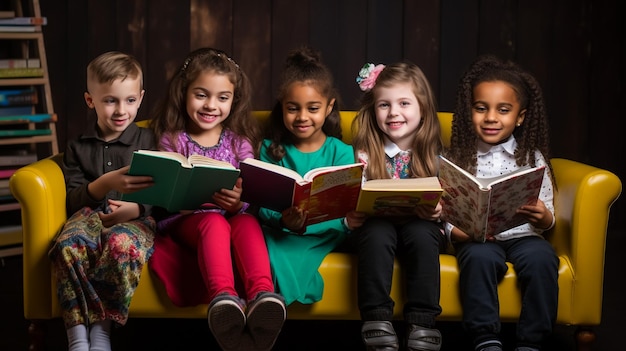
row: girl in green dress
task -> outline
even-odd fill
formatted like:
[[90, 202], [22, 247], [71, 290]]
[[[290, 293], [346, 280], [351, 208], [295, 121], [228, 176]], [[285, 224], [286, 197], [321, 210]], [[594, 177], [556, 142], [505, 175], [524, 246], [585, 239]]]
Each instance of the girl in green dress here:
[[[350, 164], [355, 162], [353, 148], [342, 141], [337, 93], [333, 85], [333, 77], [329, 70], [321, 61], [317, 52], [304, 47], [289, 54], [283, 71], [277, 102], [270, 116], [269, 129], [261, 146], [259, 159], [292, 169], [302, 175], [308, 171], [318, 167]], [[287, 304], [297, 301], [303, 304], [310, 304], [321, 300], [324, 284], [318, 269], [325, 256], [339, 246], [350, 233], [350, 229], [360, 225], [361, 217], [353, 211], [342, 218], [305, 226], [306, 213], [296, 207], [291, 207], [279, 212], [263, 208], [259, 209], [259, 216], [263, 225], [276, 291], [284, 297]]]

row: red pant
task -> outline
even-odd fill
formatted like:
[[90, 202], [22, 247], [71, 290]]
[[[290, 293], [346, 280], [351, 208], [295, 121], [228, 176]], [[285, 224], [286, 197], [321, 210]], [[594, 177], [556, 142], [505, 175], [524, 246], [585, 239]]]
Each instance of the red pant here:
[[227, 219], [222, 214], [213, 212], [204, 212], [185, 216], [176, 222], [171, 229], [170, 233], [176, 241], [196, 250], [198, 263], [200, 270], [211, 299], [220, 293], [226, 292], [236, 296], [233, 262], [239, 272], [246, 296], [241, 296], [251, 300], [261, 291], [274, 291], [267, 249], [263, 234], [260, 225], [255, 217], [247, 213], [238, 214]]

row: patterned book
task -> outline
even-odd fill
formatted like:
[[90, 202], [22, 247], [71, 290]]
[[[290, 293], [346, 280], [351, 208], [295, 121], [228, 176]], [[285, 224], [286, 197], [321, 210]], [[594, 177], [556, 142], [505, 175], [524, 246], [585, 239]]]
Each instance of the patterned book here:
[[527, 167], [502, 176], [491, 178], [477, 178], [440, 155], [441, 160], [440, 164], [439, 177], [444, 193], [442, 197], [444, 202], [442, 215], [445, 220], [457, 227], [467, 234], [473, 237], [475, 241], [484, 242], [487, 237], [526, 223], [526, 218], [515, 213], [520, 206], [535, 204], [538, 198], [544, 174], [545, 166], [541, 166], [533, 168]]

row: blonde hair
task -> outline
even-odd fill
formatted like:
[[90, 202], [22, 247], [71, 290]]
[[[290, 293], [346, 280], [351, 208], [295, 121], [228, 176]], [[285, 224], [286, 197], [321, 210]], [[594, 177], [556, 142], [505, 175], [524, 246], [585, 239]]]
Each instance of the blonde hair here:
[[417, 65], [406, 62], [401, 62], [386, 66], [377, 77], [374, 87], [362, 96], [360, 109], [352, 124], [353, 144], [355, 152], [363, 151], [368, 154], [369, 160], [366, 175], [366, 179], [377, 179], [392, 178], [386, 168], [384, 145], [384, 134], [376, 122], [375, 107], [375, 98], [379, 87], [390, 87], [402, 83], [410, 83], [419, 104], [421, 115], [421, 121], [415, 136], [411, 149], [412, 153], [410, 165], [411, 177], [417, 177], [436, 176], [438, 168], [438, 158], [443, 146], [441, 138], [440, 127], [434, 95], [429, 83], [421, 69]]
[[119, 79], [123, 81], [128, 78], [134, 79], [138, 79], [140, 83], [140, 89], [143, 90], [143, 74], [141, 66], [137, 60], [131, 55], [116, 51], [112, 51], [101, 54], [90, 62], [87, 67], [87, 88], [89, 92], [93, 83], [103, 84], [107, 83], [110, 84]]

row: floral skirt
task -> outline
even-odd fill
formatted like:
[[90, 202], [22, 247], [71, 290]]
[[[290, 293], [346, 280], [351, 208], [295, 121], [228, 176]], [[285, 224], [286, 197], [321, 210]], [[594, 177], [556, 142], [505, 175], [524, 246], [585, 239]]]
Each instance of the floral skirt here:
[[53, 242], [48, 256], [52, 259], [57, 285], [57, 293], [63, 313], [62, 317], [66, 328], [81, 324], [89, 325], [98, 321], [111, 320], [122, 326], [126, 323], [131, 299], [138, 284], [143, 267], [152, 253], [156, 223], [152, 217], [143, 218], [105, 228], [96, 212], [86, 206], [71, 216]]

